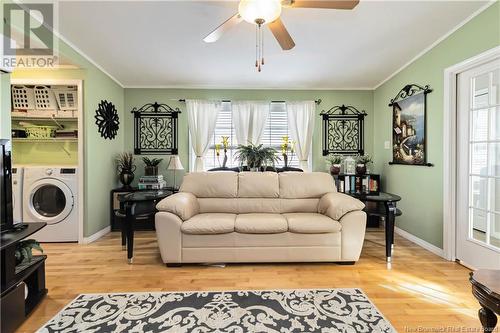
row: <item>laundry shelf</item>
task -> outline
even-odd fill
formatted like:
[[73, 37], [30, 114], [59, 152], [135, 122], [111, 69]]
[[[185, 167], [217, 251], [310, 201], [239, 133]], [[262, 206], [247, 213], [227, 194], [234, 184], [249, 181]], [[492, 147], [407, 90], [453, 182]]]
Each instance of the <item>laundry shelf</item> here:
[[54, 138], [40, 139], [20, 138], [13, 138], [12, 141], [15, 142], [35, 143], [45, 143], [56, 142], [60, 143], [69, 142], [78, 142], [78, 138]]
[[49, 121], [54, 120], [58, 122], [74, 122], [78, 121], [78, 118], [74, 117], [24, 117], [14, 116], [10, 119], [12, 119], [12, 121]]

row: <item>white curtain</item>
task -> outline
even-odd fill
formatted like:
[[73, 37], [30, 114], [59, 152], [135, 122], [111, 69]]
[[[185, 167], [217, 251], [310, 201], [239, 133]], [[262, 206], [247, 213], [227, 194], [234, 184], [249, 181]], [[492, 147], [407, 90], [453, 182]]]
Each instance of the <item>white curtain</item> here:
[[258, 144], [261, 140], [269, 113], [270, 107], [270, 103], [267, 101], [236, 101], [232, 103], [232, 116], [237, 143], [245, 145], [252, 143], [253, 144]]
[[315, 123], [315, 116], [316, 106], [314, 101], [293, 101], [291, 102], [287, 102], [287, 114], [290, 134], [292, 139], [296, 142], [295, 147], [297, 156], [299, 160], [299, 167], [305, 171], [311, 171], [309, 167], [308, 159], [310, 155], [312, 145], [312, 141]]
[[191, 145], [196, 156], [193, 172], [199, 172], [204, 171], [204, 164], [203, 157], [207, 151], [214, 134], [217, 118], [221, 108], [221, 101], [196, 100], [186, 100], [188, 123]]

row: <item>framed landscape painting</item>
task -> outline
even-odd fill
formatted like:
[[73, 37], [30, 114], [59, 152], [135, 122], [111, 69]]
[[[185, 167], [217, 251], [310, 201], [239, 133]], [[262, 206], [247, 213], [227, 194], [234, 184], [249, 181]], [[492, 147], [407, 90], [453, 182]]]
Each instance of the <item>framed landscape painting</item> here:
[[426, 154], [426, 94], [432, 91], [428, 86], [422, 87], [415, 85], [406, 85], [388, 105], [393, 107], [392, 130], [392, 138], [393, 160], [391, 164], [422, 165], [431, 165], [427, 163]]

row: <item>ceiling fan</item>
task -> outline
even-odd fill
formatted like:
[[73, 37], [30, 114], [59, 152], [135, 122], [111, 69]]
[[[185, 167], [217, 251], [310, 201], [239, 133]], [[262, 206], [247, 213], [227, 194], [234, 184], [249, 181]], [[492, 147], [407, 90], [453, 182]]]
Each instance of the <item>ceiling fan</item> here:
[[225, 32], [243, 21], [245, 21], [256, 25], [256, 59], [255, 66], [260, 73], [261, 67], [264, 63], [263, 49], [264, 45], [263, 41], [262, 26], [267, 25], [283, 50], [290, 50], [296, 45], [280, 18], [282, 8], [311, 8], [351, 10], [359, 4], [359, 0], [240, 0], [237, 13], [224, 22], [203, 39], [206, 43], [212, 43], [217, 41]]

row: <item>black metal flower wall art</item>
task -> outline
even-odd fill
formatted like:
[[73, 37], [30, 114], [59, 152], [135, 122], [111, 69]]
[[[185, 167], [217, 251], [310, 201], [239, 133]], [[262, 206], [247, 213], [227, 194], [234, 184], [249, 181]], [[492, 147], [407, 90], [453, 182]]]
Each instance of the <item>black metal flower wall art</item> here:
[[114, 104], [105, 100], [101, 100], [96, 111], [96, 115], [95, 116], [96, 122], [95, 122], [98, 127], [98, 131], [103, 138], [112, 140], [116, 137], [119, 127], [119, 118], [118, 113]]

